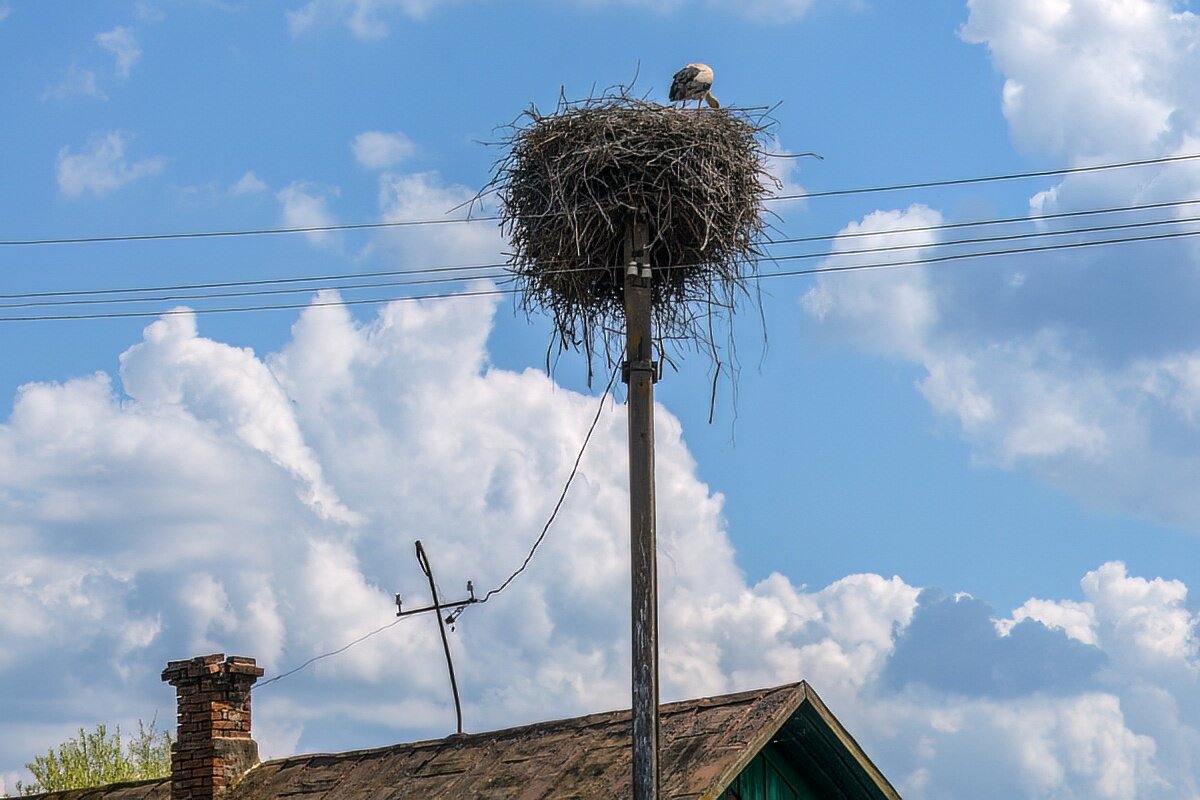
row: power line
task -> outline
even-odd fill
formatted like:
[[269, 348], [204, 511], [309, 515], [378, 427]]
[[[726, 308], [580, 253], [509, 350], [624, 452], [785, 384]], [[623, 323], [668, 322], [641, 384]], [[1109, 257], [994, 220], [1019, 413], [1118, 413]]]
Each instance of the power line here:
[[942, 248], [965, 245], [1084, 234], [1181, 224], [1200, 223], [1200, 217], [1186, 217], [1171, 219], [1125, 223], [1058, 230], [1040, 231], [949, 240], [879, 246], [855, 249], [798, 254], [783, 256], [767, 256], [765, 260], [804, 259], [869, 254], [921, 248]]
[[279, 289], [261, 289], [240, 291], [116, 298], [110, 296], [79, 299], [28, 301], [13, 303], [0, 303], [0, 309], [89, 305], [117, 305], [131, 303], [182, 301], [205, 299], [218, 299], [242, 297], [269, 296], [335, 290], [343, 291], [404, 286], [438, 284], [505, 277], [503, 273], [489, 273], [487, 274], [457, 275], [452, 277], [426, 278], [411, 280], [399, 280], [295, 287]]
[[311, 276], [292, 276], [280, 278], [253, 279], [232, 281], [117, 288], [108, 288], [92, 290], [69, 290], [0, 294], [0, 299], [20, 299], [38, 297], [60, 297], [84, 295], [103, 295], [165, 291], [175, 291], [283, 284], [377, 277], [424, 274], [502, 268], [509, 265], [505, 262], [486, 264], [432, 267], [398, 270], [339, 273]]
[[318, 661], [341, 654], [352, 647], [380, 633], [389, 629], [402, 622], [405, 618], [399, 618], [369, 632], [339, 648], [313, 657], [296, 667], [264, 681], [259, 682], [254, 686], [254, 690], [260, 690], [264, 687], [288, 677], [299, 672]]
[[[1200, 230], [1149, 235], [1140, 237], [1124, 237], [1106, 240], [1061, 243], [1023, 248], [1006, 249], [947, 255], [901, 261], [878, 262], [872, 264], [829, 266], [807, 269], [760, 273], [755, 277], [760, 278], [792, 277], [821, 274], [933, 264], [966, 259], [1037, 253], [1084, 248], [1098, 246], [1106, 246], [1190, 237], [1200, 235]], [[791, 256], [784, 256], [771, 260], [780, 261], [796, 258]]]
[[889, 229], [885, 231], [858, 231], [769, 240], [767, 243], [772, 245], [824, 241], [871, 236], [893, 235], [917, 232], [933, 232], [956, 229], [1030, 222], [1038, 222], [1059, 219], [1154, 210], [1200, 204], [1200, 198], [1193, 199], [1073, 211], [1034, 215], [1015, 216], [931, 225]]
[[502, 295], [515, 293], [517, 289], [494, 289], [462, 292], [452, 292], [423, 295], [403, 295], [390, 297], [350, 300], [340, 299], [336, 301], [317, 301], [300, 303], [230, 307], [185, 309], [172, 309], [157, 311], [108, 312], [91, 314], [67, 314], [12, 316], [0, 316], [0, 322], [64, 321], [70, 320], [139, 318], [194, 314], [255, 312], [337, 306], [372, 305], [400, 301], [432, 300]]
[[[375, 298], [267, 305], [151, 311], [110, 312], [90, 314], [63, 314], [12, 316], [0, 316], [0, 322], [18, 322], [157, 317], [181, 314], [230, 313], [294, 309], [316, 307], [382, 304], [397, 301], [428, 300], [493, 296], [518, 293], [517, 288], [506, 288], [421, 295], [405, 295]], [[1015, 248], [927, 257], [902, 261], [890, 261], [867, 264], [818, 267], [809, 269], [758, 273], [749, 278], [786, 277], [920, 265], [975, 258], [1025, 254], [1175, 239], [1200, 235], [1200, 230], [1129, 237], [1051, 244], [1024, 248]], [[839, 253], [809, 253], [761, 257], [757, 262], [768, 261], [775, 262], [825, 257], [833, 259], [850, 255], [859, 255], [878, 251], [866, 249], [858, 252], [846, 251]], [[685, 265], [659, 269], [682, 269]], [[937, 243], [910, 247], [932, 247]]]
[[[450, 283], [482, 279], [499, 279], [511, 277], [511, 273], [482, 271], [509, 265], [494, 264], [475, 267], [440, 267], [361, 274], [389, 276], [471, 270], [476, 274], [358, 283], [342, 283], [272, 289], [130, 297], [115, 297], [113, 293], [130, 293], [148, 291], [141, 289], [115, 290], [100, 290], [90, 297], [82, 297], [86, 292], [30, 293], [14, 296], [28, 298], [69, 296], [74, 299], [24, 300], [20, 302], [0, 303], [0, 310], [4, 309], [109, 305], [140, 303], [274, 296], [330, 290], [345, 291]], [[797, 260], [865, 255], [921, 248], [945, 248], [965, 245], [1084, 234], [1181, 224], [1200, 223], [1200, 217], [1182, 217], [1168, 219], [1040, 231], [916, 243], [885, 245], [854, 249], [785, 255], [769, 254], [760, 260]], [[865, 232], [857, 235], [882, 235], [891, 233], [936, 230], [938, 225], [871, 233]], [[586, 266], [546, 272], [569, 273], [591, 269]], [[812, 241], [822, 237], [805, 237], [797, 240], [778, 240], [774, 243]], [[286, 285], [311, 279], [278, 279]], [[234, 287], [241, 285], [237, 281], [210, 285]], [[268, 280], [246, 282], [247, 286], [273, 283]], [[337, 281], [353, 276], [331, 276]], [[967, 223], [955, 223], [952, 227], [963, 227]]]
[[801, 193], [792, 195], [777, 195], [768, 199], [775, 201], [829, 197], [878, 193], [915, 189], [953, 186], [1075, 174], [1186, 161], [1200, 158], [1200, 153], [1182, 155], [1096, 165], [965, 178], [928, 181]]
[[55, 238], [0, 240], [0, 246], [28, 246], [109, 243], [120, 242], [242, 237], [285, 234], [335, 232], [339, 231], [471, 223], [501, 220], [499, 216], [461, 218], [408, 220], [361, 223], [350, 223], [313, 226], [279, 227], [143, 234], [100, 235], [94, 236]]
[[[100, 235], [95, 236], [0, 240], [0, 246], [34, 246], [236, 237], [285, 234], [333, 232], [338, 231], [471, 223], [503, 220], [499, 215], [482, 217], [409, 220], [288, 227], [264, 227], [260, 228], [142, 234]], [[767, 198], [767, 202], [868, 194], [914, 189], [944, 187], [1094, 172], [1171, 163], [1200, 159], [1200, 153], [1104, 164], [962, 178], [925, 181], [800, 193], [789, 195], [777, 195]]]
[[[503, 269], [511, 266], [506, 261], [482, 264], [445, 266], [395, 270], [366, 271], [272, 278], [235, 280], [216, 282], [173, 284], [80, 290], [64, 290], [0, 294], [0, 300], [8, 300], [61, 297], [102, 296], [169, 291], [182, 291], [324, 282], [358, 279], [458, 272], [492, 269]], [[928, 232], [1028, 222], [1036, 222], [1075, 217], [1157, 210], [1181, 206], [1200, 204], [1200, 199], [1183, 200], [1015, 217], [1007, 217], [898, 228], [882, 231], [861, 231], [769, 240], [767, 244], [774, 245], [836, 240], [872, 236], [888, 236], [916, 232]], [[340, 287], [339, 286], [307, 287], [305, 291]]]

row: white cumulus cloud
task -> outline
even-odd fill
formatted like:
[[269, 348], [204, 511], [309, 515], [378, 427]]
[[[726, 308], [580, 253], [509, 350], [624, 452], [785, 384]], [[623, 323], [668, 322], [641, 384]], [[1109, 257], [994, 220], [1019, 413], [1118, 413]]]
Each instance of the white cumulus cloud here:
[[1198, 646], [1195, 617], [1186, 607], [1187, 588], [1181, 581], [1156, 578], [1152, 580], [1128, 575], [1123, 564], [1111, 563], [1087, 574], [1082, 582], [1084, 594], [1095, 609], [1101, 638], [1151, 664], [1171, 663], [1183, 665], [1194, 665]]
[[161, 414], [187, 413], [212, 426], [227, 428], [236, 438], [264, 454], [296, 478], [302, 486], [301, 497], [319, 517], [349, 524], [358, 519], [342, 505], [335, 493], [324, 481], [319, 463], [306, 444], [284, 392], [272, 374], [248, 348], [234, 348], [198, 337], [192, 313], [181, 313], [153, 323], [145, 329], [144, 341], [128, 349], [120, 358], [122, 382], [125, 392], [143, 407]]
[[112, 131], [107, 133], [93, 135], [85, 149], [80, 152], [72, 152], [69, 147], [63, 147], [58, 154], [56, 166], [57, 183], [61, 192], [68, 197], [78, 197], [89, 193], [95, 196], [108, 194], [134, 181], [157, 174], [163, 170], [167, 160], [159, 155], [132, 162], [126, 161], [125, 150], [131, 139], [130, 135], [121, 131]]
[[[815, 288], [804, 296], [803, 304], [807, 311], [831, 330], [852, 338], [863, 346], [912, 356], [920, 353], [938, 320], [937, 302], [925, 269], [869, 269], [851, 273], [849, 277], [823, 277]], [[924, 249], [935, 242], [935, 236], [927, 230], [893, 233], [913, 228], [924, 229], [941, 223], [940, 213], [923, 206], [916, 205], [904, 210], [878, 211], [847, 225], [832, 249], [841, 255], [827, 260], [824, 267], [849, 268], [893, 261], [910, 261], [920, 257]], [[902, 248], [879, 255], [878, 248]]]
[[357, 135], [351, 143], [351, 148], [356, 159], [363, 166], [369, 169], [383, 169], [391, 167], [412, 156], [416, 149], [415, 144], [402, 132], [367, 131]]
[[961, 32], [965, 41], [986, 45], [998, 70], [1005, 76], [1002, 108], [1019, 143], [1028, 148], [1082, 159], [1118, 155], [1131, 157], [1152, 154], [1157, 142], [1173, 127], [1172, 113], [1196, 102], [1197, 92], [1187, 76], [1200, 66], [1193, 44], [1200, 33], [1200, 19], [1167, 0], [1076, 0], [1072, 2], [1045, 2], [1041, 0], [969, 0], [970, 17]]
[[[475, 223], [439, 224], [390, 229], [379, 233], [368, 249], [391, 254], [406, 263], [422, 266], [486, 265], [504, 263], [504, 243], [495, 221]], [[381, 174], [379, 180], [378, 201], [381, 219], [388, 222], [401, 222], [419, 220], [449, 220], [448, 212], [458, 208], [457, 218], [463, 218], [476, 195], [476, 190], [462, 185], [446, 184], [437, 172], [405, 173], [388, 171]], [[490, 206], [475, 204], [473, 208], [475, 216], [488, 213]]]

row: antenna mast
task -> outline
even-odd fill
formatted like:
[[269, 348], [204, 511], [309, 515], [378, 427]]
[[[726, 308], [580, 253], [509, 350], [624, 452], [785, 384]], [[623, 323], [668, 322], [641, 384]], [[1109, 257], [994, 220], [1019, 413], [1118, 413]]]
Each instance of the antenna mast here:
[[[472, 582], [468, 581], [467, 586], [469, 597], [465, 600], [448, 604], [441, 603], [430, 563], [420, 540], [416, 540], [415, 545], [417, 561], [423, 573], [427, 577], [433, 602], [431, 606], [403, 611], [401, 595], [396, 594], [397, 617], [430, 612], [434, 612], [437, 618], [452, 690], [456, 714], [456, 731], [460, 736], [463, 732], [462, 711], [459, 692], [446, 630], [446, 623], [455, 621], [459, 613], [468, 605], [480, 602], [475, 596]], [[442, 619], [441, 610], [450, 608], [455, 609], [447, 619]]]

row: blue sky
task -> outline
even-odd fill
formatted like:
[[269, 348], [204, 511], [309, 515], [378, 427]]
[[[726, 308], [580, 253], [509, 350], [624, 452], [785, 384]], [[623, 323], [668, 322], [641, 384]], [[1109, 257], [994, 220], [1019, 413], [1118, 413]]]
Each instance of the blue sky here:
[[[688, 358], [658, 386], [665, 694], [681, 698], [808, 678], [907, 797], [1176, 797], [1200, 795], [1196, 615], [1200, 397], [1200, 333], [1194, 323], [1200, 248], [1185, 240], [763, 282], [765, 331], [753, 312], [736, 323], [742, 365], [736, 405], [725, 383], [710, 425], [707, 363]], [[0, 240], [439, 218], [488, 180], [501, 127], [527, 108], [624, 81], [660, 100], [679, 65], [701, 59], [716, 68], [714, 91], [729, 106], [776, 105], [778, 148], [824, 155], [777, 165], [787, 192], [819, 191], [1200, 153], [1199, 22], [1186, 3], [1167, 0], [980, 0], [902, 4], [862, 0], [606, 0], [504, 3], [481, 0], [320, 0], [262, 4], [193, 0], [97, 1], [64, 10], [23, 0], [0, 0]], [[421, 596], [411, 540], [423, 538], [446, 585], [495, 583], [519, 563], [551, 506], [597, 403], [575, 356], [542, 375], [549, 324], [517, 313], [509, 299], [461, 299], [252, 313], [0, 324], [0, 791], [21, 777], [23, 761], [82, 726], [170, 716], [171, 694], [156, 678], [166, 660], [217, 650], [254, 656], [275, 674], [389, 621], [391, 592]], [[610, 708], [627, 703], [624, 416], [610, 407], [547, 546], [507, 596], [464, 616], [455, 635], [471, 730]], [[505, 247], [498, 230], [486, 224], [366, 232], [0, 248], [3, 294], [245, 280], [494, 262]], [[399, 627], [268, 688], [256, 700], [256, 734], [268, 755], [366, 746], [449, 733], [445, 688], [435, 631], [415, 623]], [[936, 254], [938, 232], [889, 234], [899, 228], [1197, 198], [1200, 166], [1170, 166], [775, 204], [783, 236], [855, 233], [834, 249], [909, 243], [921, 249], [874, 260]], [[360, 291], [320, 294], [319, 302], [387, 296]]]

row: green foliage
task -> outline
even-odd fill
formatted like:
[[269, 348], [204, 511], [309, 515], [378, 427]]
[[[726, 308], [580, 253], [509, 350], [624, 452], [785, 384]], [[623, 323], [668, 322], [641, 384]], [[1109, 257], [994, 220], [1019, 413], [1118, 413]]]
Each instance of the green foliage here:
[[169, 775], [172, 738], [167, 731], [157, 731], [153, 720], [148, 726], [138, 721], [138, 734], [124, 741], [119, 725], [111, 736], [104, 724], [98, 724], [92, 733], [81, 729], [78, 737], [72, 738], [26, 764], [36, 781], [31, 785], [16, 784], [17, 793], [22, 795], [99, 786], [118, 782], [154, 779]]

